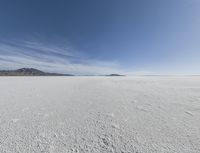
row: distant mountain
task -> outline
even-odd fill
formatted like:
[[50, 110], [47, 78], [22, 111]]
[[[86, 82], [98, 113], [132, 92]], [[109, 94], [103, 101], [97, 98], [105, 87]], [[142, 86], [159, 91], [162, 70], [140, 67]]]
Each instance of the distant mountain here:
[[74, 76], [70, 74], [66, 74], [52, 73], [44, 72], [37, 69], [31, 68], [20, 68], [22, 69], [12, 70], [3, 70], [1, 71], [0, 69], [0, 76]]
[[106, 76], [124, 76], [126, 75], [114, 74], [111, 74], [109, 75]]

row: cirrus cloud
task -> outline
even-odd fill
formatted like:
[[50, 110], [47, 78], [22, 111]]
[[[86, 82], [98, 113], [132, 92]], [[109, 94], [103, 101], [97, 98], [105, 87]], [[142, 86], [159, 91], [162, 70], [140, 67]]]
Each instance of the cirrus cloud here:
[[29, 41], [10, 41], [0, 42], [0, 65], [1, 69], [15, 69], [25, 67], [31, 67], [50, 72], [66, 73], [70, 73], [80, 75], [85, 75], [83, 74], [92, 75], [98, 75], [114, 73], [123, 73], [119, 69], [119, 63], [115, 61], [102, 61], [94, 59], [91, 59], [81, 55], [76, 51], [69, 47], [65, 46], [61, 46], [54, 44], [50, 44], [34, 41]]

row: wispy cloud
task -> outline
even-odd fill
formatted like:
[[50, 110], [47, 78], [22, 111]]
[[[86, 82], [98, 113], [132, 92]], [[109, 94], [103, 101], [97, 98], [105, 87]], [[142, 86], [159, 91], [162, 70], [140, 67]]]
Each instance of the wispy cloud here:
[[44, 43], [35, 41], [7, 41], [3, 42], [0, 42], [0, 69], [15, 69], [23, 67], [31, 67], [40, 69], [45, 71], [52, 72], [66, 73], [81, 74], [101, 74], [118, 73], [122, 72], [118, 69], [119, 63], [115, 61], [102, 61], [94, 59], [90, 59], [85, 56], [80, 55], [78, 52], [67, 46], [61, 45]]

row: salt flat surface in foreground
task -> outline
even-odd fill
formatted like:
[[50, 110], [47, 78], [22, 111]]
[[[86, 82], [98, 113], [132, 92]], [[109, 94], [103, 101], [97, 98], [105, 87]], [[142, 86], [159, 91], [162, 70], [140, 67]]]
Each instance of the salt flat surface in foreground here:
[[200, 153], [200, 77], [0, 77], [0, 152], [3, 153], [99, 153], [107, 153], [111, 152], [116, 153]]

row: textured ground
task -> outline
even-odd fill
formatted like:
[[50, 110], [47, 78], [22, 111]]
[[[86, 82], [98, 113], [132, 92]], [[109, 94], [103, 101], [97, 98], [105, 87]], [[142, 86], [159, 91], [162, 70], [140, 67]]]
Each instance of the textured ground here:
[[3, 153], [110, 153], [200, 153], [200, 77], [0, 77], [0, 152]]

